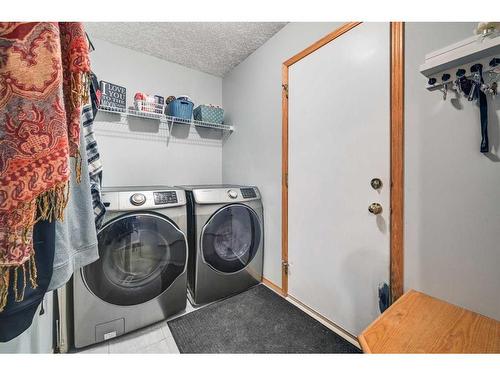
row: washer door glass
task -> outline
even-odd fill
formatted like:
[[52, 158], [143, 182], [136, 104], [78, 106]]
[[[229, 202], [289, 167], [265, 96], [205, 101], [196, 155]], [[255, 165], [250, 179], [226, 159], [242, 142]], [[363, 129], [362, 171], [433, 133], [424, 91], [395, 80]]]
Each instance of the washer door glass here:
[[256, 213], [248, 207], [243, 205], [230, 205], [219, 210], [209, 219], [203, 230], [201, 239], [203, 257], [206, 263], [216, 270], [225, 273], [234, 273], [246, 267], [252, 260], [255, 256], [259, 247], [261, 239], [261, 227]]
[[83, 275], [87, 285], [93, 293], [103, 300], [112, 304], [124, 306], [140, 304], [155, 298], [167, 289], [184, 270], [187, 258], [187, 252], [185, 235], [168, 219], [160, 215], [145, 213], [140, 214], [129, 214], [119, 217], [105, 225], [98, 234], [99, 260], [83, 268]]

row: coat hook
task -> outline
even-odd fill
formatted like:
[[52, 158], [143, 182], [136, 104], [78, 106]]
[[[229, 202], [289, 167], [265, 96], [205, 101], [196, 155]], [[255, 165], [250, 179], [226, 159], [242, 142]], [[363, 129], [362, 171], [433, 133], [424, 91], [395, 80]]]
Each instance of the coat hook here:
[[448, 83], [444, 83], [443, 86], [444, 87], [440, 90], [443, 94], [443, 100], [446, 100], [447, 96], [448, 87]]

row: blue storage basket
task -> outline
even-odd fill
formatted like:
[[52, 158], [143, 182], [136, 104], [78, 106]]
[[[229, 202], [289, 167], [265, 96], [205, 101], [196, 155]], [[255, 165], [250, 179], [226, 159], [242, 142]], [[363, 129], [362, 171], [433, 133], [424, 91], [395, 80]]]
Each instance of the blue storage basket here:
[[191, 120], [193, 112], [194, 103], [190, 101], [186, 100], [177, 99], [168, 104], [167, 110], [167, 115], [186, 120]]
[[195, 120], [212, 123], [219, 124], [223, 124], [223, 119], [224, 111], [222, 108], [214, 106], [201, 105], [194, 109], [193, 114]]

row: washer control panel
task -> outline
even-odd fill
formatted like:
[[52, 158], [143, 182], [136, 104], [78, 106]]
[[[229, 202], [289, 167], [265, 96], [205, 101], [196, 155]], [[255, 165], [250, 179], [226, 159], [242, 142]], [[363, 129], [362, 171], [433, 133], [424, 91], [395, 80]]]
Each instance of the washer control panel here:
[[161, 192], [155, 192], [153, 193], [154, 197], [154, 201], [155, 205], [160, 205], [167, 204], [178, 203], [178, 201], [176, 191], [163, 191]]
[[134, 206], [138, 206], [143, 205], [146, 201], [146, 197], [144, 194], [140, 193], [135, 193], [130, 197], [130, 201]]

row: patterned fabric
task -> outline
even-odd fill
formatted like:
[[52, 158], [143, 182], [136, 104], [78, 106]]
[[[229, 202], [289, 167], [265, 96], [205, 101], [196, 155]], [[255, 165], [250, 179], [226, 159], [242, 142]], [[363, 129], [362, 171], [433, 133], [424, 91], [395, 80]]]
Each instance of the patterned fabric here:
[[[67, 115], [69, 146], [69, 155], [77, 159], [77, 166], [81, 161], [79, 152], [80, 134], [81, 104], [88, 102], [90, 65], [88, 53], [88, 47], [86, 34], [81, 23], [62, 22], [64, 23], [59, 23], [62, 55], [64, 101]], [[80, 169], [77, 168], [77, 180], [79, 180], [79, 173]], [[89, 74], [79, 74], [84, 72]]]
[[96, 140], [94, 136], [93, 127], [93, 111], [92, 106], [88, 105], [83, 108], [82, 116], [85, 141], [86, 152], [90, 182], [95, 224], [96, 228], [100, 228], [103, 220], [106, 209], [101, 199], [102, 173], [102, 166]]
[[[39, 220], [62, 219], [68, 197], [67, 192], [69, 174], [68, 159], [70, 155], [79, 160], [78, 142], [81, 100], [88, 91], [85, 77], [90, 69], [89, 65], [87, 43], [82, 25], [78, 23], [65, 23], [33, 22], [29, 23], [8, 22], [0, 24], [0, 312], [7, 302], [10, 279], [17, 280], [17, 273], [21, 272], [24, 277], [23, 291], [28, 277], [32, 285], [36, 287], [36, 270], [32, 240], [33, 224]], [[19, 293], [15, 284], [16, 300], [22, 300], [23, 292]]]

